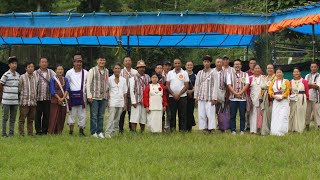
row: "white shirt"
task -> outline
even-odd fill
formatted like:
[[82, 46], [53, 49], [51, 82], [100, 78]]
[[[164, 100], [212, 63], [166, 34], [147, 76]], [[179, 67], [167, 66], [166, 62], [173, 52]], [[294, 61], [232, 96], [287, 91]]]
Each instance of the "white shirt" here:
[[[315, 79], [316, 75], [314, 74], [310, 74], [312, 73], [308, 74], [307, 74], [305, 78], [308, 82], [308, 84], [315, 84], [319, 86], [320, 86], [320, 73], [318, 76], [315, 82]], [[314, 89], [309, 89], [309, 100], [315, 102], [317, 101], [316, 92], [316, 90]], [[311, 75], [310, 82], [308, 80], [310, 75]]]
[[[65, 77], [67, 78], [69, 82], [71, 92], [72, 91], [77, 91], [81, 90], [82, 74], [82, 70], [79, 72], [75, 72], [74, 68], [73, 68], [69, 70], [68, 70]], [[84, 69], [83, 68], [84, 72], [84, 79], [83, 90], [85, 93], [86, 85], [88, 71]]]
[[[183, 89], [185, 85], [184, 84], [185, 82], [189, 82], [189, 76], [187, 72], [182, 69], [181, 69], [179, 73], [176, 73], [175, 69], [174, 69], [170, 71], [169, 70], [166, 81], [169, 82], [170, 82], [170, 89], [174, 92], [172, 93], [178, 94]], [[186, 97], [187, 95], [187, 93], [185, 92], [179, 97]], [[169, 96], [169, 97], [173, 97], [170, 93]]]
[[109, 107], [124, 107], [124, 95], [127, 93], [128, 89], [127, 85], [126, 80], [124, 77], [120, 76], [119, 78], [119, 82], [117, 85], [115, 81], [115, 77], [113, 74], [109, 79], [108, 84], [109, 82], [109, 97], [110, 95], [109, 102]]
[[[227, 76], [227, 85], [232, 85], [232, 80], [230, 72]], [[230, 95], [230, 101], [246, 101], [246, 99], [233, 98], [232, 99]], [[246, 85], [250, 83], [249, 81], [249, 77], [247, 73], [244, 73], [246, 77], [245, 78], [245, 83]], [[248, 91], [244, 92], [244, 93], [248, 93], [246, 92]]]

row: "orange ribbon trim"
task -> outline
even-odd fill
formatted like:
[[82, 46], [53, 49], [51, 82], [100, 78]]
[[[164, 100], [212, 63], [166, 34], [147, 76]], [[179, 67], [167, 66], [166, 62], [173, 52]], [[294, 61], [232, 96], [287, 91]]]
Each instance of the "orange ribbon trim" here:
[[0, 35], [4, 37], [24, 37], [28, 38], [35, 37], [69, 37], [92, 36], [110, 36], [133, 35], [171, 35], [175, 33], [189, 34], [194, 33], [209, 33], [232, 34], [247, 34], [258, 35], [267, 32], [270, 25], [237, 25], [215, 24], [189, 24], [185, 25], [152, 25], [130, 26], [89, 26], [73, 27], [51, 28], [37, 28], [15, 27], [0, 27]]
[[312, 15], [306, 16], [302, 18], [296, 18], [284, 20], [276, 23], [273, 23], [269, 28], [268, 32], [272, 33], [277, 32], [285, 28], [291, 27], [293, 28], [301, 26], [306, 25], [318, 24], [320, 21], [320, 14], [314, 14], [316, 15]]

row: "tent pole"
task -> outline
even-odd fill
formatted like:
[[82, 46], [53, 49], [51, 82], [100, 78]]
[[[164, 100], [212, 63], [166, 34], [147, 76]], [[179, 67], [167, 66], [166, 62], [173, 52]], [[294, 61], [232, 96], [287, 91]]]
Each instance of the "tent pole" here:
[[126, 50], [127, 56], [130, 56], [131, 54], [130, 41], [130, 36], [128, 36], [127, 41], [127, 46]]
[[9, 50], [8, 54], [9, 52], [9, 57], [11, 57], [11, 54], [12, 50], [10, 45], [8, 49]]
[[315, 33], [315, 28], [313, 23], [312, 28], [312, 38], [313, 52], [313, 61], [317, 60], [316, 59], [316, 46], [315, 48], [316, 44]]

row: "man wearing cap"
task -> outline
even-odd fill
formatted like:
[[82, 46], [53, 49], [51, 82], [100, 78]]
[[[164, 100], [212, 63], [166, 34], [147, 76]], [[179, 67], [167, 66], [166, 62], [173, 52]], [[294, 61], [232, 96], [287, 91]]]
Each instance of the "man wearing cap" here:
[[78, 117], [79, 134], [81, 136], [85, 136], [84, 131], [84, 129], [86, 125], [86, 105], [85, 107], [86, 101], [86, 94], [85, 87], [88, 71], [82, 68], [83, 60], [81, 55], [79, 54], [75, 54], [73, 60], [73, 68], [67, 71], [66, 76], [69, 82], [70, 86], [69, 101], [70, 105], [69, 106], [70, 110], [68, 118], [68, 124], [70, 129], [69, 134], [71, 135], [73, 134], [74, 126], [75, 122]]
[[[132, 62], [131, 57], [128, 57], [128, 56], [123, 59], [124, 68], [121, 71], [120, 76], [124, 77], [125, 78], [127, 83], [127, 87], [129, 88], [129, 79], [138, 73], [137, 70], [133, 69], [132, 66]], [[131, 105], [130, 90], [128, 89], [127, 97], [127, 101], [126, 103], [127, 107], [126, 111], [123, 112], [120, 117], [119, 127], [119, 131], [121, 134], [124, 130], [123, 128], [124, 124], [124, 121], [127, 110], [128, 112], [129, 120], [130, 122], [131, 109]], [[131, 126], [129, 121], [129, 128], [131, 131]]]
[[187, 91], [189, 83], [189, 78], [188, 73], [181, 68], [181, 60], [179, 59], [175, 59], [174, 62], [174, 66], [175, 68], [168, 73], [166, 81], [166, 86], [170, 94], [169, 97], [169, 106], [171, 111], [170, 126], [171, 131], [175, 131], [176, 129], [176, 114], [178, 110], [179, 124], [179, 131], [187, 131], [187, 116]]
[[201, 130], [208, 131], [209, 133], [213, 130], [215, 130], [217, 126], [216, 119], [216, 108], [215, 106], [217, 102], [217, 84], [215, 83], [215, 79], [217, 75], [215, 70], [211, 69], [211, 64], [212, 60], [211, 56], [207, 55], [203, 57], [203, 63], [204, 69], [198, 72], [197, 77], [195, 84], [194, 98], [198, 103], [198, 111], [199, 129]]
[[8, 137], [6, 129], [7, 127], [7, 122], [9, 118], [9, 114], [10, 115], [9, 132], [9, 136], [13, 136], [14, 134], [14, 129], [15, 121], [19, 103], [18, 90], [20, 74], [16, 72], [18, 59], [14, 56], [13, 57], [9, 57], [8, 61], [8, 65], [10, 69], [6, 72], [3, 75], [0, 80], [0, 99], [3, 106], [3, 113], [2, 111], [3, 116], [2, 125], [2, 136], [4, 137]]
[[[171, 63], [170, 61], [166, 61], [163, 66], [163, 69], [162, 76], [165, 80], [164, 85], [166, 90], [167, 100], [169, 99], [169, 92], [166, 87], [166, 82], [167, 76], [169, 72], [170, 70], [171, 72]], [[168, 105], [166, 109], [166, 113], [165, 111], [166, 117], [164, 118], [163, 116], [163, 126], [164, 130], [169, 131], [170, 129], [170, 121], [171, 115], [170, 117], [171, 112], [169, 104]]]
[[36, 135], [46, 135], [48, 131], [49, 122], [50, 110], [51, 100], [51, 96], [49, 87], [50, 79], [57, 74], [53, 71], [54, 70], [48, 69], [48, 62], [47, 58], [43, 57], [41, 58], [40, 59], [39, 66], [40, 68], [34, 72], [37, 82], [37, 107], [36, 112], [35, 125]]
[[132, 103], [131, 112], [131, 116], [130, 120], [131, 126], [132, 131], [136, 132], [136, 127], [138, 122], [142, 133], [144, 131], [146, 122], [147, 120], [147, 114], [143, 104], [143, 96], [145, 88], [149, 83], [150, 79], [149, 75], [145, 74], [145, 70], [146, 66], [144, 61], [143, 60], [139, 60], [136, 67], [138, 72], [137, 74], [129, 79], [129, 87], [131, 96], [131, 105]]

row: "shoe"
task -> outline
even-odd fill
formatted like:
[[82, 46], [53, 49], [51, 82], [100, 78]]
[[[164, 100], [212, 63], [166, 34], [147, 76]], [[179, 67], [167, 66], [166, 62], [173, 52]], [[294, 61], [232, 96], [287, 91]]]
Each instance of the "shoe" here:
[[69, 132], [69, 135], [73, 135], [73, 131], [71, 129]]
[[105, 134], [105, 138], [109, 138], [108, 139], [112, 138], [110, 134]]
[[2, 137], [8, 137], [8, 135], [7, 134], [3, 134]]
[[98, 134], [98, 137], [102, 139], [105, 138], [102, 132]]
[[97, 138], [99, 138], [97, 134], [95, 132], [92, 136], [92, 137]]
[[242, 131], [241, 130], [240, 135], [244, 135], [244, 131]]
[[236, 135], [236, 132], [234, 131], [233, 130], [231, 134], [233, 135]]
[[38, 132], [35, 134], [41, 136], [43, 134], [40, 132]]
[[86, 136], [84, 133], [84, 129], [82, 128], [80, 128], [79, 131], [79, 135], [82, 136]]
[[306, 125], [306, 130], [309, 131], [310, 129], [310, 125]]

